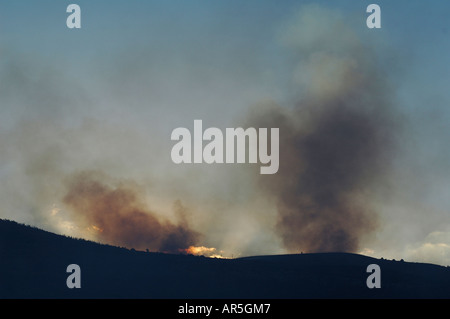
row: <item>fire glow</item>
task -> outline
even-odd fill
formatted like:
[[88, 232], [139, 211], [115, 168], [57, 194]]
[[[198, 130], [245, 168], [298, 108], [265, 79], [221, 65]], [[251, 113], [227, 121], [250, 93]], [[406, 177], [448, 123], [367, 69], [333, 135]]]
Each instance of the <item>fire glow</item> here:
[[218, 252], [216, 248], [212, 247], [198, 246], [190, 246], [190, 247], [181, 251], [181, 252], [192, 255], [198, 256], [202, 256], [212, 258], [218, 258], [227, 259], [230, 257], [225, 257], [221, 254], [224, 252], [220, 251]]

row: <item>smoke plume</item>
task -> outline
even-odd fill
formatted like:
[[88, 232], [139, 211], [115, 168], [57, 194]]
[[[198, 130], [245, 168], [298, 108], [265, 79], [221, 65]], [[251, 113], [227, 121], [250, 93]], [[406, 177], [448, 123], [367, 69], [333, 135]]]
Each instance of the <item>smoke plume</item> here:
[[251, 122], [257, 127], [280, 127], [280, 170], [276, 175], [259, 177], [260, 185], [264, 191], [275, 199], [278, 212], [276, 231], [281, 236], [284, 246], [290, 251], [320, 252], [329, 251], [356, 252], [362, 238], [377, 227], [377, 217], [368, 200], [372, 188], [383, 175], [389, 159], [395, 127], [393, 107], [388, 87], [385, 83], [381, 71], [377, 69], [372, 51], [365, 47], [358, 37], [336, 13], [314, 6], [304, 8], [283, 39], [293, 50], [298, 63], [294, 70], [295, 83], [301, 92], [294, 108], [288, 109], [272, 105], [265, 109], [261, 108], [251, 116]]
[[190, 229], [184, 207], [177, 201], [175, 207], [177, 222], [173, 223], [169, 220], [160, 218], [147, 207], [138, 188], [130, 183], [124, 182], [117, 182], [112, 185], [100, 174], [96, 174], [92, 172], [82, 172], [71, 177], [68, 182], [68, 190], [63, 202], [68, 205], [77, 217], [85, 221], [96, 233], [99, 240], [106, 243], [139, 249], [148, 249], [152, 251], [171, 252], [180, 252], [196, 244], [200, 234]]
[[[287, 252], [358, 251], [369, 246], [381, 255], [390, 246], [392, 257], [398, 258], [395, 249], [421, 240], [447, 222], [448, 157], [447, 146], [448, 98], [441, 87], [448, 82], [440, 59], [428, 64], [437, 53], [420, 55], [394, 92], [390, 84], [405, 64], [391, 56], [399, 45], [383, 46], [384, 37], [393, 35], [388, 28], [369, 30], [365, 24], [365, 8], [339, 11], [340, 5], [279, 6], [269, 1], [264, 9], [243, 13], [236, 3], [229, 6], [241, 14], [231, 15], [211, 2], [210, 15], [187, 9], [185, 19], [171, 21], [171, 5], [167, 4], [167, 18], [128, 23], [126, 28], [119, 28], [120, 50], [113, 50], [102, 41], [104, 34], [92, 32], [76, 39], [61, 34], [61, 51], [54, 53], [48, 46], [22, 46], [15, 40], [9, 44], [1, 36], [0, 83], [0, 175], [5, 182], [0, 185], [1, 216], [56, 232], [136, 249], [175, 252], [214, 247], [237, 255], [274, 254]], [[202, 119], [207, 127], [279, 128], [279, 171], [273, 175], [259, 175], [259, 165], [176, 165], [170, 160], [172, 130], [178, 127], [190, 127], [195, 119]], [[413, 121], [405, 126], [399, 127], [397, 111], [409, 113]], [[178, 198], [192, 210], [189, 215], [181, 205], [170, 208], [171, 203]], [[84, 36], [93, 36], [94, 48], [86, 48]], [[404, 135], [402, 148], [397, 145], [398, 134]], [[24, 45], [36, 36], [20, 37]], [[388, 189], [383, 187], [388, 175], [392, 186]], [[275, 101], [264, 104], [257, 102], [268, 97]], [[257, 104], [248, 119], [248, 106]], [[377, 234], [376, 241], [366, 241], [371, 234]], [[394, 102], [395, 92], [403, 106]], [[101, 171], [120, 180], [97, 174]]]

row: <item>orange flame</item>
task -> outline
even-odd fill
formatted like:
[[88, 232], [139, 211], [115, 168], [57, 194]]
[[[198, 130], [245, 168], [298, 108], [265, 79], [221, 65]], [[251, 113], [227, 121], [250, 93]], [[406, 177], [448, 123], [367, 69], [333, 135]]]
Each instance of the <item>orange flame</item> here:
[[88, 230], [91, 231], [99, 232], [103, 232], [103, 229], [95, 225], [90, 225], [92, 226], [88, 227]]
[[202, 256], [212, 258], [228, 258], [221, 255], [222, 251], [218, 252], [216, 248], [212, 247], [198, 246], [191, 246], [188, 248], [181, 251], [184, 253], [189, 254], [197, 256]]

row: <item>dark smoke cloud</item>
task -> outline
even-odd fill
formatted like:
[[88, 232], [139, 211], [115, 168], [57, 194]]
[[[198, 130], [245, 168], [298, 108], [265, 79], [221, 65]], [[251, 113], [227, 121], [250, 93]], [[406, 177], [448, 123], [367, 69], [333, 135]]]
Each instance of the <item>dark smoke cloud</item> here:
[[[292, 31], [298, 31], [289, 39], [299, 60], [298, 73], [294, 75], [303, 94], [293, 109], [286, 109], [274, 105], [251, 115], [251, 124], [261, 127], [280, 127], [280, 168], [278, 173], [272, 176], [260, 176], [259, 181], [263, 190], [275, 199], [278, 212], [276, 231], [281, 236], [284, 246], [290, 251], [320, 252], [329, 251], [339, 251], [354, 252], [358, 250], [361, 239], [377, 227], [377, 217], [368, 200], [372, 189], [385, 175], [391, 152], [396, 128], [395, 117], [390, 90], [384, 81], [381, 71], [377, 69], [370, 53], [337, 14], [315, 6], [303, 8], [298, 24]], [[322, 22], [327, 25], [315, 28], [313, 24]], [[336, 27], [328, 28], [328, 22]], [[335, 39], [337, 32], [342, 36]]]
[[82, 172], [72, 176], [67, 183], [68, 189], [63, 201], [73, 212], [79, 218], [85, 221], [96, 233], [99, 240], [106, 243], [138, 249], [148, 249], [152, 251], [169, 252], [180, 252], [197, 243], [200, 234], [190, 228], [187, 220], [186, 211], [179, 201], [175, 202], [176, 223], [159, 217], [147, 207], [137, 186], [127, 182], [119, 182], [111, 183], [106, 176], [93, 172]]

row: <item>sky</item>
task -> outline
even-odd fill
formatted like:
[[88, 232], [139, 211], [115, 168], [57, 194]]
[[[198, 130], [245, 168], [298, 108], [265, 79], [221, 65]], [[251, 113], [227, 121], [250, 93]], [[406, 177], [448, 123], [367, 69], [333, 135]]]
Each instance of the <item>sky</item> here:
[[[0, 1], [0, 190], [0, 216], [56, 232], [128, 247], [173, 252], [192, 248], [224, 257], [336, 250], [344, 250], [373, 256], [450, 265], [450, 172], [449, 127], [450, 27], [445, 15], [450, 4], [443, 1], [375, 1], [381, 8], [382, 29], [368, 29], [366, 25], [368, 1], [292, 1], [288, 0], [176, 1], [76, 1], [81, 9], [81, 30], [66, 27], [68, 1]], [[223, 164], [174, 164], [171, 159], [171, 133], [177, 126], [192, 129], [195, 119], [203, 120], [203, 127], [280, 127], [280, 171], [273, 176], [259, 176], [259, 165]]]

